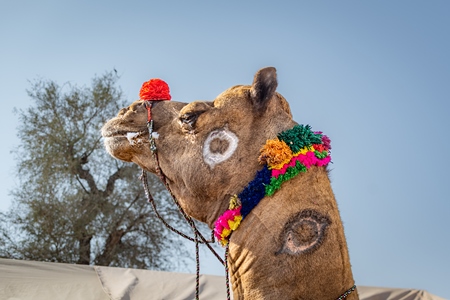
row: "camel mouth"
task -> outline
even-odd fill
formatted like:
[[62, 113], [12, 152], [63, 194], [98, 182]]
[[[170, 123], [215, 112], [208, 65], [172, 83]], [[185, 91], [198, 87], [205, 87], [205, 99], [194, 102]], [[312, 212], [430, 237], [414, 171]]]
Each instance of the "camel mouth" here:
[[136, 138], [137, 137], [141, 137], [148, 133], [148, 131], [117, 131], [113, 132], [110, 132], [103, 136], [106, 137], [124, 137], [128, 139]]
[[121, 130], [119, 131], [102, 131], [102, 136], [106, 139], [115, 139], [113, 140], [119, 139], [128, 140], [128, 142], [132, 145], [133, 145], [138, 142], [141, 143], [143, 138], [147, 135], [148, 135], [148, 130], [140, 131], [131, 131]]
[[149, 133], [147, 132], [140, 131], [138, 132], [126, 132], [126, 134], [125, 136], [130, 144], [131, 145], [141, 144], [146, 140], [144, 139], [143, 141], [144, 134]]
[[149, 133], [147, 128], [143, 129], [117, 129], [113, 127], [108, 127], [107, 125], [109, 124], [107, 124], [102, 128], [101, 133], [104, 138], [120, 138], [125, 137], [123, 138], [134, 137], [142, 136]]

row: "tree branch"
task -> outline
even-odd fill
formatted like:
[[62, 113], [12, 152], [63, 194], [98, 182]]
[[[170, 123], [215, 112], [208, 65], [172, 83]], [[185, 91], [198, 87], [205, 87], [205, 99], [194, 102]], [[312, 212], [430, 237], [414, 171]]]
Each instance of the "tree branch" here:
[[116, 172], [115, 172], [108, 178], [106, 187], [104, 191], [102, 191], [102, 195], [103, 197], [107, 197], [112, 194], [112, 193], [114, 190], [115, 182], [119, 179], [128, 171], [133, 169], [133, 167], [131, 166], [126, 166], [122, 167], [119, 167]]
[[77, 166], [77, 174], [79, 177], [80, 178], [86, 180], [87, 183], [91, 192], [95, 194], [97, 194], [100, 192], [92, 175], [89, 170], [83, 169], [83, 168], [80, 161], [79, 164]]

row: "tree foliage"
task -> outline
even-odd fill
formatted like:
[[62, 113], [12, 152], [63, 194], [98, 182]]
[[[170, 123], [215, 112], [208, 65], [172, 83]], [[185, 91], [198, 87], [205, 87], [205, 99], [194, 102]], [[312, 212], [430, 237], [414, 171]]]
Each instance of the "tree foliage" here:
[[[168, 231], [155, 216], [147, 202], [138, 177], [140, 173], [136, 165], [121, 162], [110, 157], [104, 149], [100, 133], [101, 126], [125, 105], [121, 91], [117, 84], [118, 77], [111, 72], [93, 78], [91, 87], [79, 87], [68, 84], [61, 86], [51, 80], [39, 80], [32, 82], [28, 94], [33, 103], [28, 109], [15, 111], [20, 121], [18, 132], [20, 144], [15, 151], [19, 184], [12, 192], [13, 204], [10, 210], [0, 215], [0, 257], [72, 263], [142, 268], [171, 269], [176, 263], [185, 262], [182, 258], [187, 256], [179, 239]], [[168, 195], [163, 186], [155, 176], [149, 176], [150, 185], [163, 214], [175, 227], [180, 225], [181, 219], [179, 214], [171, 208]]]

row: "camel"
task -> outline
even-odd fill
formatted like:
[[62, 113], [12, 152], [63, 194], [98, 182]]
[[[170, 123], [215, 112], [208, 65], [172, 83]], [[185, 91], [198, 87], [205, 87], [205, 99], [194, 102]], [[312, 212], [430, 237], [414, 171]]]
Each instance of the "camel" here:
[[[347, 245], [338, 208], [328, 175], [327, 165], [330, 160], [330, 141], [327, 136], [293, 120], [289, 105], [285, 98], [276, 91], [278, 83], [275, 67], [268, 67], [260, 70], [255, 74], [252, 85], [238, 85], [225, 90], [212, 101], [196, 101], [189, 103], [170, 101], [152, 101], [151, 114], [154, 125], [153, 139], [148, 138], [148, 112], [145, 99], [141, 99], [124, 108], [101, 128], [105, 146], [110, 155], [120, 160], [136, 163], [146, 171], [156, 173], [158, 167], [164, 173], [172, 192], [188, 215], [206, 224], [213, 230], [220, 243], [229, 247], [228, 263], [234, 299], [359, 299], [352, 273]], [[159, 167], [152, 158], [151, 143], [155, 143], [159, 160]]]

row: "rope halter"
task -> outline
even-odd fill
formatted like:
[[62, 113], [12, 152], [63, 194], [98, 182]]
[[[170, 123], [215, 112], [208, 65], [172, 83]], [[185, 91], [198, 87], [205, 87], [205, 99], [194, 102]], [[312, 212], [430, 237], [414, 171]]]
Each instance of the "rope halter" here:
[[139, 96], [141, 101], [144, 101], [144, 106], [147, 110], [147, 126], [149, 133], [150, 149], [154, 154], [156, 151], [156, 146], [155, 141], [153, 137], [153, 121], [151, 111], [153, 105], [153, 101], [159, 101], [164, 100], [168, 101], [171, 100], [170, 90], [166, 82], [157, 78], [155, 78], [148, 81], [144, 82], [141, 88]]

